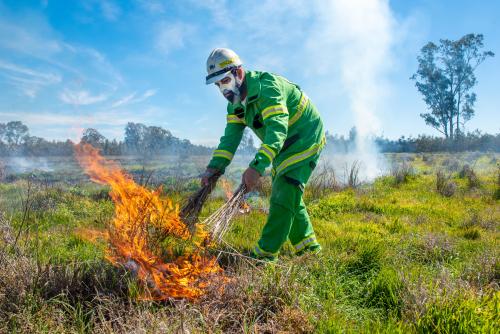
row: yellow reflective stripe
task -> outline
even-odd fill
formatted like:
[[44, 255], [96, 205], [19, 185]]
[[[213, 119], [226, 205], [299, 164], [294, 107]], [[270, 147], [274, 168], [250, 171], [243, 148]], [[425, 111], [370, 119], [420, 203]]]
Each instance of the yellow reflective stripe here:
[[309, 100], [305, 93], [302, 93], [302, 95], [299, 102], [296, 113], [295, 114], [292, 118], [289, 119], [288, 125], [289, 127], [291, 126], [299, 120], [303, 113], [309, 101]]
[[313, 235], [306, 238], [294, 246], [294, 247], [297, 253], [298, 252], [300, 251], [311, 244], [317, 241], [316, 237], [313, 233]]
[[240, 124], [245, 124], [244, 120], [242, 119], [241, 119], [235, 115], [227, 115], [227, 123]]
[[275, 153], [270, 147], [265, 144], [263, 144], [259, 150], [258, 153], [262, 153], [263, 154], [272, 162], [274, 159], [276, 154]]
[[253, 250], [254, 254], [256, 254], [258, 256], [262, 257], [266, 256], [270, 256], [275, 257], [278, 253], [279, 252], [274, 253], [268, 252], [264, 250], [258, 245], [256, 245]]
[[262, 111], [262, 115], [263, 119], [264, 120], [273, 115], [287, 113], [288, 111], [286, 107], [287, 106], [279, 105], [273, 105], [275, 106], [270, 106], [266, 108]]
[[219, 157], [224, 158], [229, 160], [233, 160], [232, 159], [234, 155], [230, 152], [225, 150], [221, 150], [217, 149], [219, 150], [215, 150], [213, 156], [215, 157]]
[[323, 137], [320, 144], [315, 144], [308, 149], [291, 156], [283, 161], [276, 169], [276, 173], [280, 174], [279, 173], [286, 168], [294, 164], [304, 160], [312, 156], [318, 152], [325, 144], [326, 143], [326, 139], [327, 138]]

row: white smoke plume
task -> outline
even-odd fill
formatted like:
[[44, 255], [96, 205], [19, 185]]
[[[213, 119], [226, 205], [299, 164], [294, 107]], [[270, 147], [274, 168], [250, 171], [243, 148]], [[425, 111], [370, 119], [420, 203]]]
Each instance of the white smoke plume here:
[[[372, 139], [374, 135], [382, 134], [380, 115], [390, 88], [387, 79], [395, 59], [392, 49], [399, 36], [400, 27], [391, 10], [388, 0], [291, 0], [275, 1], [265, 0], [256, 5], [250, 1], [228, 6], [231, 15], [245, 24], [232, 26], [232, 35], [238, 38], [226, 37], [229, 43], [222, 45], [218, 44], [213, 46], [226, 46], [239, 51], [252, 69], [267, 70], [285, 75], [292, 74], [291, 79], [297, 78], [318, 108], [324, 119], [326, 128], [335, 133], [339, 132], [339, 120], [343, 114], [350, 113], [358, 132], [356, 151], [343, 159], [345, 163], [350, 164], [355, 160], [359, 161], [361, 177], [366, 180], [371, 180], [386, 169], [382, 155], [378, 154]], [[335, 155], [335, 161], [343, 160]], [[344, 169], [344, 163], [338, 169]]]
[[[388, 0], [334, 0], [318, 2], [320, 22], [319, 32], [309, 44], [316, 55], [320, 54], [323, 68], [332, 66], [332, 60], [339, 64], [343, 89], [349, 100], [349, 107], [354, 116], [357, 133], [356, 151], [348, 160], [355, 159], [361, 163], [360, 173], [364, 179], [370, 180], [382, 173], [386, 169], [384, 161], [378, 153], [373, 141], [373, 136], [381, 133], [381, 124], [378, 116], [383, 106], [383, 99], [387, 94], [388, 86], [385, 77], [393, 61], [391, 50], [394, 40], [394, 34], [396, 23], [390, 8]], [[317, 49], [318, 44], [325, 51], [332, 50], [334, 54], [327, 52], [319, 53]]]

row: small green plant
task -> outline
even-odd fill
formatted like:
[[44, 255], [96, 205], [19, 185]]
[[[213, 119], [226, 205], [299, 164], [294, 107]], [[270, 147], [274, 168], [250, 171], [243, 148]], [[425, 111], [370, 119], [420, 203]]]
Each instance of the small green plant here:
[[373, 307], [382, 309], [388, 314], [400, 317], [403, 305], [402, 292], [404, 285], [401, 279], [395, 271], [391, 269], [385, 269], [385, 268], [380, 271], [375, 279], [368, 285], [364, 300], [364, 304], [368, 307]]
[[466, 230], [465, 231], [463, 234], [464, 238], [471, 240], [476, 240], [480, 238], [481, 236], [480, 231], [476, 228], [470, 228]]

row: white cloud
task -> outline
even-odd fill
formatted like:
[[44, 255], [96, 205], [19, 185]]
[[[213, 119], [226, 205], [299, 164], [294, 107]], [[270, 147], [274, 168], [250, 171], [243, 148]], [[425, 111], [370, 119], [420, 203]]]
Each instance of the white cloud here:
[[195, 31], [195, 26], [181, 22], [173, 23], [168, 23], [164, 22], [159, 25], [158, 32], [156, 39], [156, 48], [164, 54], [166, 55], [176, 50], [181, 49], [185, 46], [186, 40], [190, 38]]
[[43, 57], [47, 57], [59, 53], [62, 49], [61, 43], [56, 39], [52, 30], [45, 20], [38, 16], [29, 14], [24, 17], [13, 20], [6, 19], [4, 16], [0, 15], [0, 47], [24, 54], [35, 56], [38, 58]]
[[85, 105], [89, 105], [101, 102], [107, 99], [107, 96], [103, 94], [95, 95], [91, 95], [88, 91], [84, 90], [72, 91], [66, 89], [60, 93], [59, 97], [61, 101], [68, 104], [78, 106]]
[[7, 78], [10, 83], [21, 91], [25, 95], [34, 98], [43, 87], [59, 83], [63, 80], [59, 74], [50, 72], [44, 72], [0, 60], [0, 74]]
[[142, 102], [156, 94], [157, 90], [153, 89], [146, 90], [142, 95], [138, 96], [136, 92], [135, 92], [124, 97], [114, 102], [111, 106], [113, 108], [121, 107], [132, 104]]

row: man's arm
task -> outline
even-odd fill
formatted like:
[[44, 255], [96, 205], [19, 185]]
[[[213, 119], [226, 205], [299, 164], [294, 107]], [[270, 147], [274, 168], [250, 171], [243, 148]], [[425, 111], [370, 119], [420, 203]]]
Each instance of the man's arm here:
[[224, 173], [226, 167], [230, 164], [242, 138], [245, 125], [244, 121], [235, 115], [227, 115], [227, 122], [224, 134], [220, 139], [220, 142], [217, 148], [214, 152], [212, 158], [207, 167], [207, 169], [217, 170], [218, 172]]

